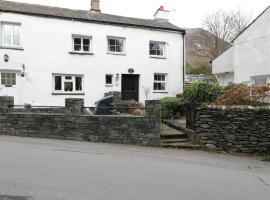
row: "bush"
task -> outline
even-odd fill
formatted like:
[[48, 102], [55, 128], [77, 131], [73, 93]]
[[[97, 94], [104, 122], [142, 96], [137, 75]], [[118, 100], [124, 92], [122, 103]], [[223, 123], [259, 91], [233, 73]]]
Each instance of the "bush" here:
[[247, 105], [256, 107], [257, 106], [261, 106], [266, 104], [266, 103], [262, 101], [268, 96], [269, 96], [270, 87], [268, 86], [258, 86], [252, 85], [254, 86], [249, 86], [245, 84], [241, 84], [237, 85], [233, 85], [227, 88], [222, 96], [219, 97], [215, 103], [217, 105], [224, 105], [228, 106], [239, 105]]
[[[126, 113], [136, 115], [143, 116], [144, 114], [144, 109], [143, 111], [144, 106], [143, 104], [138, 102], [134, 100], [118, 100], [114, 102], [117, 108], [121, 107], [122, 109], [118, 110], [119, 111], [122, 113]], [[136, 108], [134, 109], [129, 109], [130, 108]], [[128, 108], [127, 109], [123, 109], [124, 108]]]
[[262, 158], [262, 161], [270, 162], [270, 154], [265, 156]]
[[185, 99], [184, 99], [180, 97], [166, 97], [161, 99], [161, 107], [162, 105], [161, 118], [164, 119], [171, 119], [169, 118], [180, 116], [184, 114], [185, 112], [186, 107], [186, 103]]
[[193, 104], [195, 106], [200, 106], [203, 104], [208, 104], [214, 102], [218, 97], [222, 95], [224, 90], [223, 87], [222, 87], [215, 83], [214, 83], [197, 82], [186, 88], [185, 89], [183, 95], [184, 99], [189, 103]]

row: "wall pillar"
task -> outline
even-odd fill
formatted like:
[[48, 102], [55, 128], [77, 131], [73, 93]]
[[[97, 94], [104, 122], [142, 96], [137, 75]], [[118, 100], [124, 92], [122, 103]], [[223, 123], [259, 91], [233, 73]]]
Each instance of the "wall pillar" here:
[[66, 98], [65, 101], [65, 114], [68, 115], [81, 115], [82, 113], [82, 112], [84, 105], [84, 99], [78, 98]]
[[149, 128], [151, 128], [151, 138], [149, 138], [148, 145], [151, 146], [160, 146], [160, 138], [161, 126], [160, 115], [161, 109], [161, 105], [159, 100], [149, 100], [145, 101], [145, 116], [148, 121], [149, 125]]
[[7, 113], [10, 108], [14, 106], [14, 97], [6, 96], [0, 96], [0, 113]]

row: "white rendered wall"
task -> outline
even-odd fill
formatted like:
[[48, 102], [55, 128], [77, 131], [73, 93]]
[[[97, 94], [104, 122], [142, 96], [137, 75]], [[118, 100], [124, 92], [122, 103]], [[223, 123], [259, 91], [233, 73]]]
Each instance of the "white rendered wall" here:
[[231, 47], [213, 61], [212, 66], [212, 73], [215, 74], [226, 73], [235, 71], [234, 70], [234, 49], [235, 48]]
[[235, 82], [238, 83], [251, 81], [251, 77], [256, 76], [270, 75], [270, 9], [268, 9], [263, 15], [259, 17], [255, 23], [254, 23], [234, 41], [235, 55]]
[[234, 83], [234, 74], [232, 73], [223, 73], [221, 74], [216, 74], [216, 77], [220, 86], [226, 86], [232, 83]]
[[[85, 98], [85, 103], [88, 107], [104, 96], [105, 91], [121, 91], [121, 75], [118, 84], [115, 83], [115, 74], [128, 74], [128, 69], [132, 67], [135, 71], [134, 74], [140, 74], [140, 89], [139, 98], [142, 103], [147, 98], [144, 89], [150, 89], [147, 99], [157, 99], [166, 96], [174, 96], [182, 91], [183, 87], [182, 73], [183, 65], [183, 39], [181, 33], [176, 33], [161, 31], [143, 29], [77, 22], [69, 20], [54, 19], [7, 13], [0, 13], [0, 21], [17, 22], [21, 22], [21, 31], [22, 47], [25, 51], [0, 49], [0, 69], [8, 69], [21, 70], [24, 63], [27, 74], [26, 78], [17, 78], [17, 85], [12, 88], [5, 88], [5, 91], [0, 90], [0, 93], [8, 95], [15, 95], [15, 104], [20, 104], [29, 103], [35, 105], [64, 105], [64, 99], [68, 97], [79, 98]], [[84, 89], [85, 95], [52, 95], [52, 73], [71, 74], [84, 74]], [[93, 37], [93, 51], [94, 55], [72, 55], [68, 53], [72, 50], [72, 34], [89, 35]], [[107, 54], [107, 35], [112, 36], [126, 37], [126, 55], [115, 55]], [[150, 40], [167, 42], [166, 51], [166, 59], [149, 58], [149, 42]], [[153, 85], [154, 73], [168, 73], [168, 93], [153, 93]], [[105, 74], [114, 74], [114, 87], [105, 87]], [[10, 62], [6, 63], [3, 60], [3, 54], [8, 54], [10, 58]]]

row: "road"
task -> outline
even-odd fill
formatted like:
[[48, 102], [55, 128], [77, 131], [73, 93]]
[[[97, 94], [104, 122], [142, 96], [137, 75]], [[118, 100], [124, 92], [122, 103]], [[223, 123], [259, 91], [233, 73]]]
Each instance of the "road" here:
[[43, 139], [0, 136], [0, 200], [127, 200], [255, 200], [270, 200], [270, 164], [249, 158], [195, 151], [189, 151], [122, 145]]

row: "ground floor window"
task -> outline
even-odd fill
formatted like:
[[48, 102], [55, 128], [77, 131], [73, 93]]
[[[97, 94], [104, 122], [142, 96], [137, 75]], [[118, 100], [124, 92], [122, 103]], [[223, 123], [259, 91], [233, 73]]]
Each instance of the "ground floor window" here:
[[62, 75], [54, 74], [53, 77], [54, 92], [72, 93], [79, 93], [83, 92], [83, 76], [81, 75]]
[[7, 87], [11, 87], [15, 85], [16, 85], [16, 73], [12, 72], [1, 72], [1, 85], [3, 85]]
[[113, 75], [111, 74], [106, 74], [105, 79], [106, 85], [109, 86], [113, 84]]
[[165, 92], [166, 90], [166, 84], [167, 74], [165, 74], [155, 73], [154, 76], [154, 81], [153, 88], [154, 92]]
[[254, 84], [257, 86], [262, 86], [267, 85], [267, 77], [255, 77], [253, 78], [254, 80]]

